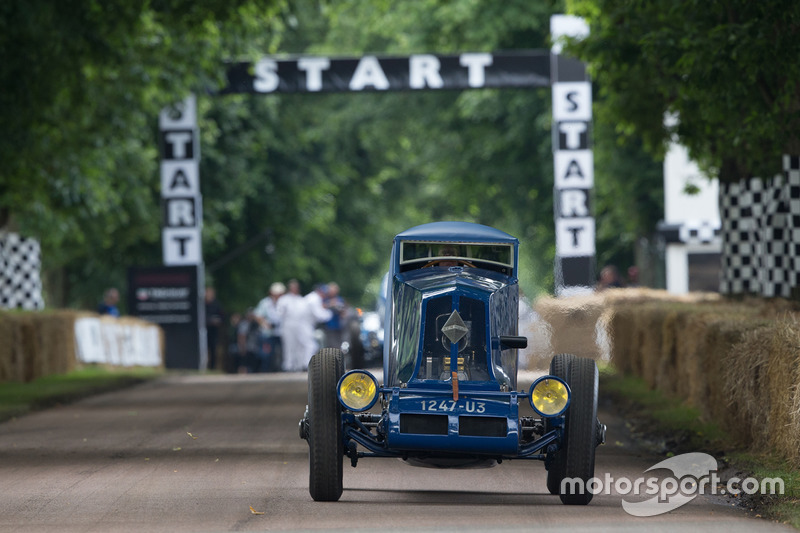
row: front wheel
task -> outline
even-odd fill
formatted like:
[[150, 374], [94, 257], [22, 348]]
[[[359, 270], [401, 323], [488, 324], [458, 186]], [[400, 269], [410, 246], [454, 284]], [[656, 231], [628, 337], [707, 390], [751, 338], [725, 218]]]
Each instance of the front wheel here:
[[594, 361], [587, 358], [575, 358], [569, 365], [569, 377], [568, 384], [571, 388], [572, 396], [566, 416], [562, 449], [565, 453], [564, 478], [573, 482], [562, 482], [559, 492], [562, 503], [569, 505], [587, 505], [594, 495], [589, 491], [589, 480], [594, 477], [596, 447], [599, 443], [598, 432], [600, 426], [597, 420], [598, 392], [598, 370]]
[[[556, 495], [560, 494], [560, 486], [565, 474], [566, 453], [563, 446], [559, 450], [552, 452], [552, 456], [548, 458], [547, 480], [546, 481], [548, 490], [552, 495]], [[550, 375], [556, 376], [568, 383], [570, 366], [576, 357], [572, 354], [562, 353], [555, 355], [551, 361], [549, 371]], [[548, 419], [545, 421], [546, 431], [550, 431], [556, 427]]]
[[308, 370], [308, 436], [310, 473], [309, 478], [309, 493], [315, 501], [338, 501], [343, 491], [343, 457], [344, 453], [342, 435], [341, 407], [336, 390], [338, 382], [344, 372], [343, 356], [340, 350], [331, 348], [324, 348], [311, 358]]

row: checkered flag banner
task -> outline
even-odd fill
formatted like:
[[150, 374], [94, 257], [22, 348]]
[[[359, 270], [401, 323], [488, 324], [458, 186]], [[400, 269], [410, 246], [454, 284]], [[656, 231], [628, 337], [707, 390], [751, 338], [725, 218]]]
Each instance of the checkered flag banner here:
[[34, 239], [21, 237], [15, 233], [0, 232], [0, 309], [16, 309], [35, 310], [44, 308], [40, 275], [41, 261], [40, 243]]
[[720, 207], [723, 241], [720, 292], [727, 294], [757, 294], [768, 297], [791, 297], [793, 288], [800, 286], [800, 157], [785, 155], [783, 159], [783, 174], [767, 180], [753, 178], [735, 183], [721, 184], [720, 197]]

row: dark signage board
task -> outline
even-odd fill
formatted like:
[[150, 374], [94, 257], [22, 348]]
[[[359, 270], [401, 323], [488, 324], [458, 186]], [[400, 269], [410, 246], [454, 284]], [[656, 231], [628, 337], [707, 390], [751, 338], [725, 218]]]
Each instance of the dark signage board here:
[[494, 53], [481, 52], [452, 55], [421, 54], [399, 57], [368, 55], [356, 58], [340, 58], [321, 56], [310, 56], [286, 58], [265, 57], [253, 63], [245, 62], [230, 64], [227, 73], [228, 84], [220, 94], [239, 93], [271, 94], [276, 93], [309, 93], [453, 89], [550, 87], [550, 53], [546, 50], [527, 51]]
[[201, 267], [194, 265], [181, 266], [139, 267], [130, 268], [128, 272], [128, 299], [131, 315], [158, 324], [165, 332], [165, 366], [169, 369], [204, 369], [206, 364], [205, 357], [205, 308], [201, 301], [203, 294], [199, 287], [202, 282]]

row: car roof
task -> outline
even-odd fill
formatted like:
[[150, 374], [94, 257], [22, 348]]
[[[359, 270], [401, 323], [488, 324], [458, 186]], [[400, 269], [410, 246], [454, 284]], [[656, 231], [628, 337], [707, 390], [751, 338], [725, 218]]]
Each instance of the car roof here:
[[518, 239], [498, 229], [483, 225], [469, 222], [444, 221], [440, 222], [434, 222], [416, 226], [398, 234], [395, 240], [410, 241], [418, 241], [469, 242], [479, 243], [483, 242], [506, 243], [518, 244]]

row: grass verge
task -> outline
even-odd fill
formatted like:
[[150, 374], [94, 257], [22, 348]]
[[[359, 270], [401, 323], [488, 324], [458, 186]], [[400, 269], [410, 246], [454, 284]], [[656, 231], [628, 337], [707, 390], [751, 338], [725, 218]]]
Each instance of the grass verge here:
[[754, 451], [739, 445], [716, 424], [701, 420], [699, 411], [681, 400], [650, 389], [642, 379], [620, 375], [611, 365], [601, 365], [600, 370], [600, 389], [602, 397], [613, 402], [616, 408], [622, 412], [634, 436], [647, 447], [656, 452], [667, 456], [696, 451], [708, 452], [720, 462], [720, 476], [754, 477], [760, 480], [767, 478], [781, 478], [784, 483], [784, 495], [755, 495], [738, 499], [734, 502], [759, 516], [782, 522], [800, 530], [800, 471], [781, 458], [762, 450]]
[[96, 394], [113, 390], [132, 385], [163, 375], [162, 369], [144, 367], [122, 370], [110, 370], [99, 367], [88, 367], [65, 374], [47, 376], [28, 383], [0, 383], [0, 422], [34, 411], [78, 400]]

